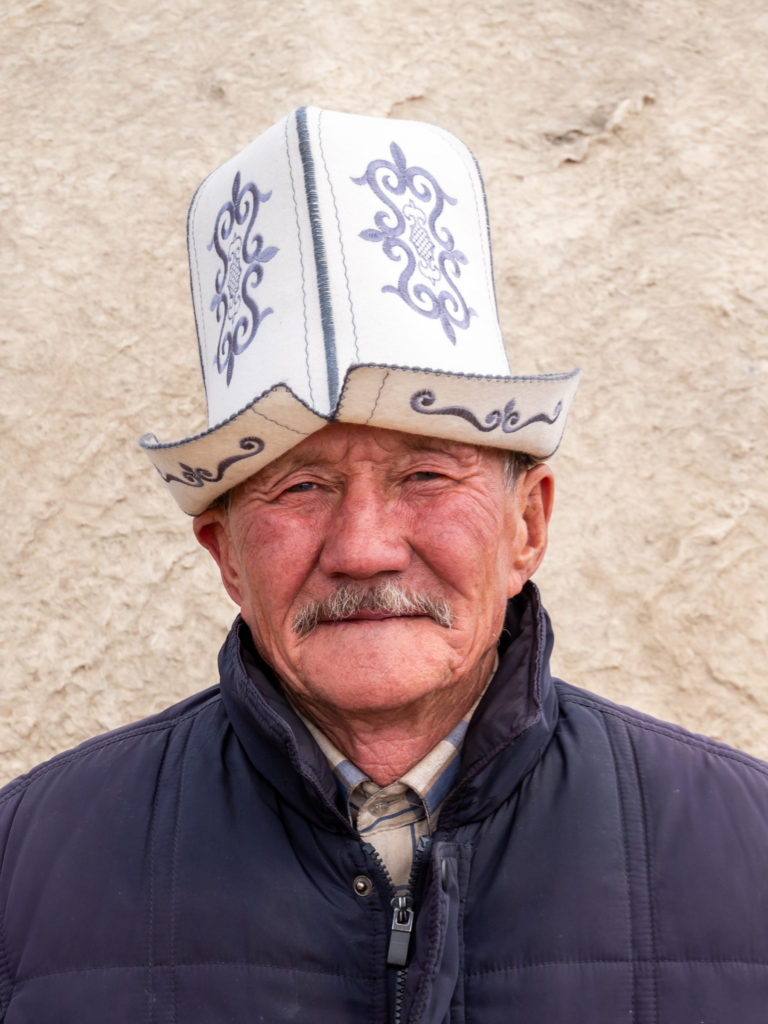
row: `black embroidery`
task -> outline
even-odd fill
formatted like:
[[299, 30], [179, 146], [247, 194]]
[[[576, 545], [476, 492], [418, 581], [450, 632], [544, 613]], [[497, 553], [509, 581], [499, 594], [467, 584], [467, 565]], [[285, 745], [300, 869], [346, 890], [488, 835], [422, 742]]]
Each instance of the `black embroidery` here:
[[244, 454], [233, 455], [221, 461], [214, 471], [201, 467], [195, 468], [179, 462], [180, 477], [170, 474], [166, 475], [158, 469], [163, 480], [167, 483], [174, 482], [193, 487], [202, 487], [206, 484], [219, 482], [228, 468], [236, 462], [249, 458], [262, 452], [266, 444], [262, 439], [255, 437], [247, 437], [240, 440], [239, 447], [244, 450]]
[[264, 266], [279, 252], [276, 246], [264, 246], [263, 236], [255, 231], [254, 227], [261, 204], [269, 200], [271, 192], [262, 193], [252, 182], [241, 186], [241, 176], [238, 171], [233, 181], [231, 199], [223, 205], [217, 213], [213, 237], [207, 249], [215, 249], [221, 263], [216, 275], [215, 290], [210, 306], [221, 326], [214, 363], [220, 373], [225, 373], [227, 386], [231, 381], [237, 356], [247, 349], [252, 342], [261, 323], [273, 311], [271, 307], [260, 309], [253, 297], [253, 291], [259, 286], [264, 274]]
[[514, 433], [536, 422], [554, 423], [558, 418], [562, 410], [562, 401], [558, 401], [551, 416], [542, 412], [530, 417], [521, 423], [520, 414], [516, 407], [516, 402], [514, 398], [507, 402], [503, 410], [493, 410], [486, 415], [483, 424], [470, 409], [459, 406], [452, 406], [435, 409], [431, 408], [436, 400], [435, 392], [425, 389], [412, 394], [410, 401], [411, 408], [417, 412], [430, 415], [451, 415], [460, 417], [482, 432], [490, 432], [501, 426], [503, 433]]
[[410, 308], [421, 315], [438, 321], [451, 344], [456, 345], [456, 328], [465, 330], [476, 312], [466, 304], [458, 286], [462, 266], [469, 264], [466, 255], [456, 247], [453, 236], [447, 226], [438, 224], [445, 205], [457, 205], [457, 200], [446, 193], [431, 173], [421, 166], [408, 166], [404, 153], [393, 141], [389, 149], [393, 160], [378, 159], [371, 161], [363, 175], [351, 180], [356, 184], [369, 187], [386, 208], [374, 215], [374, 227], [359, 232], [362, 239], [380, 244], [387, 257], [402, 266], [397, 285], [383, 285], [382, 292], [398, 293]]

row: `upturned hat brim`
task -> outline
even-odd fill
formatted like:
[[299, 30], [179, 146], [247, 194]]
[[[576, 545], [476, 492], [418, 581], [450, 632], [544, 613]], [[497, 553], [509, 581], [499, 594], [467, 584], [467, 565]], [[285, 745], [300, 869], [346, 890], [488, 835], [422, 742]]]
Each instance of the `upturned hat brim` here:
[[577, 381], [577, 372], [537, 376], [513, 376], [498, 322], [485, 197], [477, 164], [467, 147], [449, 133], [430, 125], [299, 108], [206, 178], [194, 197], [188, 219], [190, 277], [208, 414], [208, 430], [170, 445], [147, 433], [140, 442], [183, 510], [197, 515], [220, 495], [330, 422], [360, 424], [549, 456], [559, 444]]
[[285, 385], [274, 386], [228, 420], [190, 438], [163, 444], [152, 434], [145, 434], [139, 441], [183, 511], [191, 515], [199, 514], [221, 495], [329, 423], [336, 422], [376, 427], [527, 453], [538, 460], [550, 457], [560, 444], [572, 399], [578, 386], [579, 372], [528, 377], [493, 377], [454, 374], [427, 369], [370, 365], [353, 367], [347, 372], [336, 411], [328, 418], [313, 411]]

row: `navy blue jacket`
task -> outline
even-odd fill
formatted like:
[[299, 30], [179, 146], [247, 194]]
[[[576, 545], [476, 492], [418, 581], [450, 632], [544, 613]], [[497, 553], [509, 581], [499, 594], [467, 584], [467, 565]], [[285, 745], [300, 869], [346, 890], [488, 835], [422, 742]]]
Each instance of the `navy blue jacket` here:
[[460, 774], [413, 878], [414, 924], [406, 968], [386, 965], [392, 917], [389, 886], [371, 849], [361, 844], [339, 809], [335, 780], [324, 758], [255, 653], [246, 626], [238, 620], [220, 653], [221, 684], [155, 717], [87, 742], [17, 780], [0, 793], [0, 1019], [7, 1024], [205, 1024], [298, 1021], [314, 1024], [502, 1024], [701, 1024], [764, 1024], [768, 1018], [768, 767], [752, 758], [550, 679], [547, 665], [552, 636], [535, 588], [529, 585], [509, 607], [499, 670], [474, 717], [465, 741]]

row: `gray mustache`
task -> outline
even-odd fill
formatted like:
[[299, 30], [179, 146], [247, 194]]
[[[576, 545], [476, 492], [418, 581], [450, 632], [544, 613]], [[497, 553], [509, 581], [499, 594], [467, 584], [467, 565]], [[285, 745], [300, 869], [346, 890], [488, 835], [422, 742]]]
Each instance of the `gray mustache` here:
[[313, 631], [320, 621], [341, 621], [363, 611], [380, 611], [397, 616], [410, 615], [426, 615], [445, 628], [451, 628], [454, 620], [453, 610], [445, 599], [409, 589], [400, 582], [389, 580], [372, 587], [362, 587], [350, 584], [344, 584], [322, 601], [312, 602], [302, 607], [295, 616], [292, 629], [300, 637], [305, 637]]

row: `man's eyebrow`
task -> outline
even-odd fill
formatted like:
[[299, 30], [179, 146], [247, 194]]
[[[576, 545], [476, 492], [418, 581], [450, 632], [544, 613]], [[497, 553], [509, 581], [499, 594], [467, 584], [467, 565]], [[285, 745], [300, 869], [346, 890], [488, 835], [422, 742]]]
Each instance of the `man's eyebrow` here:
[[[245, 483], [255, 488], [268, 488], [277, 481], [293, 472], [326, 464], [330, 461], [321, 449], [310, 454], [295, 455], [289, 451], [265, 467]], [[402, 440], [403, 447], [408, 454], [417, 455], [421, 453], [443, 455], [453, 458], [468, 457], [475, 446], [462, 442], [458, 442], [448, 439], [414, 436], [405, 436]], [[391, 457], [394, 462], [401, 453], [393, 452]]]
[[454, 457], [470, 454], [475, 446], [462, 442], [453, 441], [449, 439], [409, 436], [404, 439], [404, 446], [410, 451], [415, 453], [424, 452], [443, 454]]
[[251, 478], [257, 486], [268, 486], [276, 480], [294, 471], [322, 461], [322, 456], [311, 458], [293, 455], [289, 457], [288, 452], [260, 471]]

